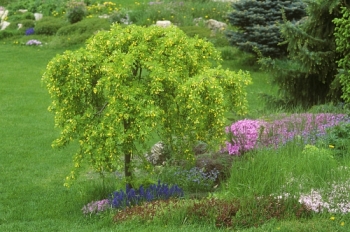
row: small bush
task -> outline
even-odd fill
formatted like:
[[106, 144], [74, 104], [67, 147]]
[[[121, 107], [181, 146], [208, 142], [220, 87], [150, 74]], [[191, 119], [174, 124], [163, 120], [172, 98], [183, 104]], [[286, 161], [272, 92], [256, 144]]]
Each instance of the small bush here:
[[168, 166], [164, 167], [158, 167], [158, 177], [163, 181], [172, 184], [177, 184], [186, 191], [194, 193], [199, 191], [204, 192], [213, 190], [213, 187], [219, 176], [219, 170], [214, 169], [206, 171], [205, 168], [193, 167], [190, 169], [185, 169], [184, 167], [176, 166], [178, 167]]
[[331, 148], [334, 152], [336, 156], [340, 157], [344, 157], [345, 156], [349, 153], [350, 149], [350, 126], [349, 122], [343, 122], [327, 130], [327, 133], [319, 142], [320, 145], [327, 148]]
[[0, 33], [0, 40], [7, 38], [13, 37], [14, 36], [18, 34], [18, 31], [12, 30], [1, 30]]
[[57, 31], [57, 35], [59, 36], [64, 35], [74, 35], [89, 34], [89, 37], [93, 35], [96, 32], [100, 30], [109, 30], [110, 26], [110, 22], [106, 19], [96, 18], [88, 18], [90, 19], [85, 19], [77, 23], [69, 25], [67, 25], [61, 28]]
[[107, 19], [95, 18], [88, 18], [90, 19], [85, 19], [79, 22], [74, 24], [70, 24], [63, 27], [58, 30], [56, 36], [53, 40], [50, 45], [54, 47], [63, 47], [82, 44], [96, 32], [102, 30], [108, 30], [111, 25]]
[[35, 20], [34, 20], [26, 19], [28, 20], [23, 20], [20, 22], [22, 25], [22, 26], [24, 29], [33, 28], [35, 27]]
[[51, 35], [55, 35], [58, 30], [66, 24], [64, 21], [53, 17], [48, 17], [45, 17], [37, 22], [34, 29], [37, 34]]
[[70, 24], [76, 23], [82, 20], [86, 16], [87, 12], [86, 4], [83, 2], [74, 1], [70, 1], [67, 5], [67, 11], [66, 15], [69, 23], [72, 23]]

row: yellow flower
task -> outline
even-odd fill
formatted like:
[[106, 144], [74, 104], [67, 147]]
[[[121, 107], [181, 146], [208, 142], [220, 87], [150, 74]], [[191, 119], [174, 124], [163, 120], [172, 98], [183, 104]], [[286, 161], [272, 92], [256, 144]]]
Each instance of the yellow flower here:
[[331, 219], [329, 220], [335, 220], [335, 217], [333, 216], [329, 218]]
[[329, 148], [333, 149], [334, 147], [334, 145], [329, 145]]
[[343, 226], [345, 225], [345, 222], [341, 222], [340, 225]]

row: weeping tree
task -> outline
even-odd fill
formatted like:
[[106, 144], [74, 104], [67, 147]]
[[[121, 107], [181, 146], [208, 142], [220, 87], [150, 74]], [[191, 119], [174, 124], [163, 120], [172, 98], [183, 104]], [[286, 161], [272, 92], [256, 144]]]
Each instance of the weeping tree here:
[[106, 171], [124, 170], [127, 186], [131, 187], [133, 180], [133, 170], [136, 158], [142, 160], [146, 151], [150, 149], [149, 142], [156, 134], [171, 150], [174, 159], [182, 159], [193, 160], [192, 147], [198, 141], [203, 141], [214, 147], [218, 147], [224, 139], [225, 112], [230, 111], [240, 114], [245, 114], [247, 107], [245, 86], [250, 83], [249, 73], [243, 71], [235, 72], [224, 70], [218, 66], [221, 57], [212, 44], [200, 39], [187, 37], [181, 30], [174, 27], [169, 28], [128, 26], [124, 27], [116, 24], [108, 31], [99, 32], [87, 41], [86, 46], [75, 51], [67, 51], [57, 56], [50, 61], [42, 78], [52, 98], [52, 102], [49, 108], [55, 115], [55, 125], [61, 129], [60, 136], [53, 143], [53, 147], [61, 147], [75, 140], [79, 141], [79, 149], [74, 157], [74, 169], [67, 178], [66, 187], [76, 178], [79, 168], [86, 162], [96, 171], [102, 173]]
[[333, 19], [340, 16], [340, 8], [342, 4], [342, 0], [305, 0], [307, 7], [307, 17], [295, 24], [289, 21], [285, 17], [285, 22], [281, 27], [281, 34], [285, 40], [282, 44], [287, 45], [288, 55], [288, 59], [283, 59], [261, 58], [259, 62], [265, 70], [272, 74], [274, 83], [278, 85], [280, 91], [279, 96], [270, 102], [290, 107], [298, 106], [309, 107], [316, 104], [322, 104], [328, 102], [336, 102], [340, 100], [341, 92], [341, 87], [337, 76], [338, 70], [336, 61], [342, 56], [336, 49], [334, 32], [335, 26]]
[[257, 48], [264, 56], [278, 57], [282, 57], [286, 55], [286, 46], [280, 46], [279, 43], [283, 41], [280, 32], [280, 26], [279, 24], [283, 22], [282, 17], [282, 10], [285, 14], [285, 17], [293, 23], [298, 21], [305, 16], [305, 5], [302, 0], [252, 0], [240, 0], [232, 3], [233, 11], [227, 15], [229, 22], [236, 30], [227, 31], [226, 34], [232, 46], [236, 46], [246, 52], [255, 53], [253, 48]]

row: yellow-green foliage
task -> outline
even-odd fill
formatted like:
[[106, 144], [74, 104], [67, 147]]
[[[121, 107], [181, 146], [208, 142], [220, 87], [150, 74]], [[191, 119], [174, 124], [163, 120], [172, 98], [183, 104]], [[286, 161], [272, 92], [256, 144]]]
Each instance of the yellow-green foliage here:
[[[131, 26], [125, 27], [115, 24], [110, 31], [101, 31], [87, 41], [86, 47], [75, 51], [67, 51], [51, 60], [42, 78], [47, 87], [52, 98], [52, 103], [49, 110], [55, 113], [55, 125], [61, 129], [61, 136], [52, 144], [57, 147], [63, 146], [73, 140], [79, 140], [80, 148], [74, 159], [75, 167], [80, 167], [83, 160], [87, 160], [97, 172], [110, 171], [123, 168], [123, 154], [142, 155], [147, 148], [146, 143], [157, 132], [165, 143], [171, 146], [177, 158], [193, 159], [191, 149], [194, 142], [200, 140], [217, 146], [223, 143], [224, 135], [224, 113], [229, 110], [241, 114], [246, 113], [247, 106], [245, 86], [251, 82], [249, 73], [241, 71], [237, 73], [218, 68], [211, 68], [213, 64], [217, 66], [221, 59], [219, 54], [211, 44], [201, 39], [188, 37], [179, 29], [175, 27], [164, 28]], [[74, 179], [75, 175], [73, 171], [67, 179]]]

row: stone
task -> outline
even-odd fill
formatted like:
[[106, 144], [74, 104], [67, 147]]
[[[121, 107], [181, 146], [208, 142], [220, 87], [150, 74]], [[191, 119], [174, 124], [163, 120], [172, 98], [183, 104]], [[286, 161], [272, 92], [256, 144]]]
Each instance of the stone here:
[[2, 21], [0, 25], [1, 27], [0, 31], [1, 30], [5, 30], [7, 26], [8, 27], [10, 24], [10, 22], [4, 21], [3, 22]]
[[17, 24], [18, 28], [19, 29], [23, 27], [23, 24]]
[[26, 9], [19, 9], [18, 11], [21, 13], [25, 13], [29, 11]]
[[214, 32], [217, 32], [225, 30], [227, 28], [227, 24], [213, 19], [210, 19], [206, 21], [206, 26], [211, 30]]
[[34, 13], [35, 20], [37, 21], [42, 19], [43, 15], [44, 14], [38, 13]]
[[205, 22], [205, 20], [201, 17], [197, 18], [195, 18], [194, 17], [193, 22], [195, 26], [199, 26], [199, 24]]
[[110, 16], [106, 14], [104, 14], [97, 17], [102, 18], [106, 18], [104, 19], [109, 18], [110, 18]]
[[8, 14], [8, 10], [5, 10], [1, 12], [0, 10], [1, 21], [4, 21]]
[[172, 25], [172, 23], [170, 21], [166, 20], [164, 21], [158, 21], [156, 22], [156, 26], [162, 27], [166, 28], [164, 27], [168, 27]]

